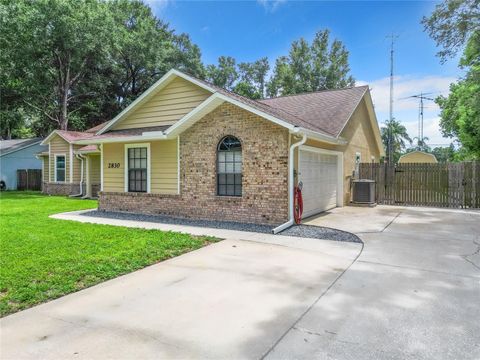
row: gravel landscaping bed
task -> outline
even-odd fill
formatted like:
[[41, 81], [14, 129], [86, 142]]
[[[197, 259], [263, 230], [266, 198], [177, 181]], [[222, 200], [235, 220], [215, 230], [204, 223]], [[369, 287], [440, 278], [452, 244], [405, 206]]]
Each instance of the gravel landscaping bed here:
[[357, 236], [351, 233], [336, 229], [324, 227], [308, 225], [297, 225], [289, 228], [281, 232], [279, 235], [298, 236], [298, 237], [313, 238], [324, 239], [349, 242], [362, 243], [361, 239]]
[[[81, 215], [85, 216], [124, 220], [141, 221], [157, 223], [173, 224], [190, 226], [207, 227], [219, 229], [223, 229], [263, 233], [271, 234], [271, 230], [275, 226], [253, 224], [249, 223], [243, 223], [227, 221], [199, 220], [173, 217], [161, 215], [153, 215], [113, 212], [92, 210]], [[312, 238], [351, 242], [362, 242], [356, 235], [343, 231], [335, 229], [323, 227], [307, 225], [296, 225], [279, 233], [278, 235]]]

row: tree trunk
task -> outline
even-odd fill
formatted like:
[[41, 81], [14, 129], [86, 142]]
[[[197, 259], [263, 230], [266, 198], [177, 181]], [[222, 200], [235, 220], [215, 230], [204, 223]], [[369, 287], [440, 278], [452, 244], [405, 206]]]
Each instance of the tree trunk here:
[[65, 74], [62, 86], [59, 90], [60, 90], [60, 97], [59, 126], [61, 130], [68, 130], [68, 100], [70, 84], [70, 70], [68, 62], [65, 70]]

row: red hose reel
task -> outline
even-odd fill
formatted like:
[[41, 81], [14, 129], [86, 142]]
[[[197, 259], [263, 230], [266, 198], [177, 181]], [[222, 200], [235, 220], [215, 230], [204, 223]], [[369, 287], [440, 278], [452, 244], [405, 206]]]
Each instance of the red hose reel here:
[[294, 202], [293, 207], [294, 205], [294, 219], [296, 224], [300, 224], [301, 222], [303, 210], [303, 205], [302, 190], [303, 184], [304, 183], [300, 182], [299, 183], [294, 189]]

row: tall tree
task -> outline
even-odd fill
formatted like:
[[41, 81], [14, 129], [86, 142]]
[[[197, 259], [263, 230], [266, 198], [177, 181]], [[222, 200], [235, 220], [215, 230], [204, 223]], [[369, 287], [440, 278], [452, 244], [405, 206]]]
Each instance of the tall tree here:
[[437, 6], [431, 16], [423, 19], [423, 23], [430, 36], [444, 49], [438, 53], [442, 62], [454, 55], [463, 47], [464, 51], [459, 66], [465, 71], [465, 75], [456, 83], [451, 84], [448, 97], [440, 96], [435, 100], [441, 109], [441, 117], [440, 126], [445, 137], [457, 137], [462, 147], [460, 153], [467, 158], [480, 158], [480, 2], [476, 0], [446, 0]]
[[274, 96], [294, 94], [305, 92], [339, 88], [351, 86], [355, 84], [353, 77], [350, 74], [348, 59], [349, 54], [342, 42], [336, 39], [330, 42], [330, 36], [329, 29], [317, 32], [311, 44], [302, 38], [293, 42], [288, 56], [277, 58], [273, 75], [267, 86], [267, 91], [269, 96]]
[[267, 56], [262, 58], [251, 63], [244, 62], [238, 64], [238, 72], [240, 80], [236, 87], [237, 88], [240, 83], [246, 84], [241, 86], [245, 88], [249, 88], [254, 93], [256, 97], [261, 98], [265, 97], [265, 87], [266, 85], [268, 72], [270, 68]]
[[443, 163], [456, 161], [457, 157], [457, 152], [452, 142], [448, 147], [435, 147], [431, 152], [436, 158], [438, 162]]
[[[82, 103], [75, 101], [88, 94], [79, 91], [87, 73], [105, 59], [109, 33], [112, 26], [105, 3], [91, 0], [68, 1], [64, 0], [22, 0], [13, 2], [5, 1], [2, 5], [2, 27], [1, 50], [7, 49], [1, 59], [15, 65], [15, 73], [20, 79], [23, 103], [50, 120], [56, 128], [67, 129], [69, 116], [80, 109]], [[16, 46], [5, 47], [14, 43]]]
[[398, 162], [398, 160], [403, 152], [405, 151], [407, 143], [411, 145], [412, 141], [405, 127], [400, 122], [395, 119], [385, 121], [385, 126], [381, 127], [381, 135], [382, 141], [386, 150], [386, 158], [388, 159], [390, 156], [390, 150], [391, 152], [394, 163]]
[[151, 85], [152, 79], [168, 71], [168, 58], [172, 56], [174, 49], [172, 42], [172, 37], [167, 25], [153, 15], [150, 8], [144, 5], [141, 1], [121, 0], [114, 0], [108, 4], [115, 23], [115, 35], [110, 39], [112, 45], [111, 58], [114, 64], [113, 71], [113, 78], [117, 80], [117, 89], [116, 94], [119, 101], [130, 102]]
[[464, 47], [467, 41], [474, 32], [480, 29], [480, 2], [477, 0], [446, 0], [436, 6], [432, 14], [428, 17], [423, 17], [422, 22], [426, 31], [436, 42], [443, 49], [437, 53], [443, 63], [445, 60], [456, 55], [460, 49]]
[[186, 34], [177, 34], [153, 14], [149, 7], [139, 0], [80, 0], [76, 1], [62, 0], [22, 0], [16, 1], [0, 0], [0, 23], [2, 30], [0, 60], [0, 89], [2, 96], [0, 109], [11, 126], [22, 127], [17, 113], [20, 109], [30, 119], [39, 119], [43, 126], [34, 126], [40, 135], [48, 133], [52, 128], [69, 129], [82, 129], [112, 118], [170, 69], [174, 67], [200, 77], [205, 76], [200, 50]]
[[218, 59], [218, 66], [211, 64], [206, 67], [206, 76], [207, 80], [217, 86], [224, 88], [228, 90], [233, 90], [234, 85], [238, 78], [238, 74], [236, 66], [236, 61], [233, 57], [227, 56], [220, 56]]
[[452, 138], [457, 138], [469, 158], [480, 158], [480, 30], [472, 35], [461, 62], [461, 66], [467, 69], [465, 77], [457, 82], [450, 85], [450, 92], [448, 97], [439, 96], [436, 100], [441, 109], [440, 120], [440, 125], [443, 135]]
[[184, 33], [177, 35], [173, 33], [173, 50], [171, 58], [169, 60], [169, 67], [184, 71], [196, 77], [204, 79], [205, 75], [205, 69], [201, 59], [201, 51], [199, 47], [191, 41], [189, 35]]

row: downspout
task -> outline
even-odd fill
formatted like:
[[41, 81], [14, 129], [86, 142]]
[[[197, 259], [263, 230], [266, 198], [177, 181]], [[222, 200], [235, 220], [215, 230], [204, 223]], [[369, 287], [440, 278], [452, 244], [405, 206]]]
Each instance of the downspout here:
[[[81, 193], [77, 194], [70, 195], [70, 197], [78, 197], [83, 195], [83, 181], [84, 173], [83, 168], [84, 162], [84, 158], [82, 155], [78, 154], [76, 154], [76, 158], [80, 160], [81, 162], [81, 170], [80, 187], [80, 192]], [[73, 163], [72, 161], [72, 165], [73, 167]]]
[[[294, 150], [305, 143], [307, 139], [307, 135], [303, 132], [301, 140], [295, 143], [291, 144], [289, 154], [289, 195], [288, 199], [289, 215], [289, 220], [285, 223], [280, 225], [272, 230], [272, 234], [276, 234], [288, 228], [294, 224], [294, 211], [293, 207], [294, 187]], [[298, 134], [298, 127], [293, 131]]]

